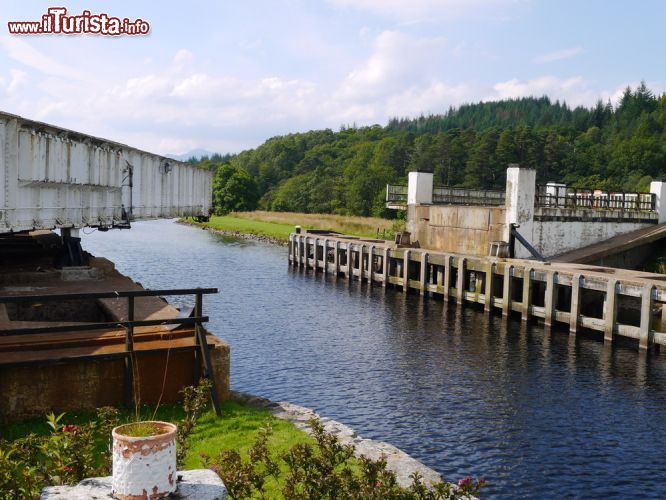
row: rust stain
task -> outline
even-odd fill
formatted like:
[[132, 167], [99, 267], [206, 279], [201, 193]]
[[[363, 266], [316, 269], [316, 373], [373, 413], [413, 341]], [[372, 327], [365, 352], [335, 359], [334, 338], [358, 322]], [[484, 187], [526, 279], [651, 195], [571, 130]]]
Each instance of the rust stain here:
[[171, 472], [168, 477], [168, 478], [169, 483], [172, 487], [174, 483], [173, 478], [173, 472]]

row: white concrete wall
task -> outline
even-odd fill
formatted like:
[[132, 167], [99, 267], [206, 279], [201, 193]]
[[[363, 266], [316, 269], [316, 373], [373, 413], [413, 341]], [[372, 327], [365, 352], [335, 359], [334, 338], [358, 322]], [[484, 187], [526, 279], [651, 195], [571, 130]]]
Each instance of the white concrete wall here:
[[656, 194], [656, 210], [658, 214], [658, 219], [659, 223], [666, 223], [666, 181], [660, 180], [652, 181], [650, 187], [650, 192]]
[[433, 184], [433, 174], [424, 172], [409, 172], [408, 179], [408, 204], [432, 204]]
[[[646, 227], [655, 225], [647, 223], [606, 222], [556, 221], [536, 221], [533, 226], [533, 235], [528, 239], [539, 252], [547, 258], [603, 241], [618, 235], [628, 233]], [[516, 241], [516, 258], [531, 258], [530, 254], [520, 243]]]
[[[212, 204], [212, 172], [123, 145], [0, 112], [0, 233], [40, 229], [94, 226], [111, 226], [122, 222], [122, 207], [129, 208], [131, 202], [133, 219], [168, 218], [192, 215], [206, 215]], [[128, 163], [133, 169], [133, 188], [130, 194], [128, 171]]]

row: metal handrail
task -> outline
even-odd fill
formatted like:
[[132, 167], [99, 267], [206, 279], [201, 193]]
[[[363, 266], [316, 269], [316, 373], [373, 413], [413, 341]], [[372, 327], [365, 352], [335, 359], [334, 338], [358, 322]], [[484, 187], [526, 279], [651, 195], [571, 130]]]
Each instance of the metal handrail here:
[[505, 192], [494, 190], [478, 190], [459, 188], [453, 188], [442, 186], [433, 187], [433, 203], [442, 204], [461, 205], [484, 206], [500, 206], [505, 204]]
[[574, 209], [579, 208], [593, 210], [632, 211], [656, 212], [656, 194], [643, 192], [617, 192], [584, 188], [574, 188], [563, 186], [538, 185], [535, 196], [535, 206], [546, 208], [559, 208]]
[[[218, 288], [194, 288], [190, 289], [140, 290], [37, 295], [0, 296], [0, 304], [4, 303], [41, 302], [57, 300], [108, 299], [127, 298], [127, 321], [81, 323], [66, 325], [32, 327], [0, 330], [0, 336], [6, 336], [64, 332], [78, 332], [82, 331], [123, 328], [126, 332], [125, 339], [126, 350], [123, 354], [125, 358], [126, 399], [127, 403], [136, 402], [134, 375], [135, 368], [134, 331], [135, 327], [169, 325], [194, 325], [195, 345], [194, 349], [197, 354], [198, 368], [204, 377], [211, 381], [211, 400], [217, 416], [222, 415], [216, 388], [209, 348], [203, 324], [210, 319], [203, 315], [203, 295], [218, 293]], [[138, 320], [134, 319], [135, 298], [175, 295], [195, 295], [196, 299], [193, 317], [185, 318]]]

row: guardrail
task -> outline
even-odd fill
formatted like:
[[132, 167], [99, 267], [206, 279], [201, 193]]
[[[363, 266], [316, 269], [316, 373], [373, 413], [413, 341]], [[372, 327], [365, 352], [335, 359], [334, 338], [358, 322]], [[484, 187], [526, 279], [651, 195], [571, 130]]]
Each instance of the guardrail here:
[[484, 206], [500, 206], [505, 204], [505, 191], [482, 190], [478, 190], [444, 187], [435, 187], [433, 190], [433, 203], [438, 204], [461, 205]]
[[404, 185], [387, 185], [386, 198], [386, 203], [402, 203], [406, 204], [407, 200], [408, 186]]
[[[115, 329], [120, 328], [125, 330], [125, 351], [118, 356], [125, 358], [126, 401], [136, 403], [134, 376], [135, 368], [134, 331], [136, 327], [174, 325], [194, 325], [195, 346], [191, 348], [195, 351], [200, 373], [211, 381], [211, 398], [216, 415], [222, 415], [216, 389], [209, 348], [203, 324], [210, 319], [203, 315], [203, 295], [218, 293], [218, 288], [196, 288], [189, 289], [144, 290], [35, 295], [0, 296], [0, 304], [13, 303], [38, 303], [48, 301], [54, 301], [110, 299], [127, 298], [127, 321], [92, 322], [53, 326], [20, 328], [0, 330], [0, 336], [16, 336], [32, 334], [41, 334]], [[140, 297], [169, 296], [195, 295], [195, 305], [193, 316], [151, 320], [134, 320], [135, 299]]]
[[[442, 186], [434, 186], [432, 200], [434, 204], [462, 205], [479, 206], [501, 206], [505, 204], [505, 191], [483, 190], [477, 190], [458, 188], [453, 188]], [[408, 187], [403, 185], [387, 185], [386, 198], [386, 203], [406, 204]]]
[[656, 194], [652, 193], [626, 192], [615, 192], [582, 188], [574, 188], [556, 185], [537, 185], [535, 200], [535, 207], [555, 208], [599, 210], [633, 211], [656, 212]]

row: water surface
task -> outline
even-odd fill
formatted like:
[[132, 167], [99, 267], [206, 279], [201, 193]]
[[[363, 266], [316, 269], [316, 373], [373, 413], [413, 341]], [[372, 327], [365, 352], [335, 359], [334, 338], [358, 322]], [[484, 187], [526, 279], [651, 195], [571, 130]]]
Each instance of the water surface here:
[[303, 405], [355, 428], [362, 436], [391, 442], [454, 481], [468, 474], [485, 477], [491, 483], [482, 496], [495, 498], [648, 497], [666, 497], [666, 431], [666, 361], [663, 356], [644, 356], [629, 348], [604, 349], [602, 342], [586, 337], [571, 338], [564, 332], [485, 314], [474, 308], [462, 308], [411, 295], [289, 268], [286, 248], [230, 239], [168, 221], [135, 223], [132, 230], [83, 235], [84, 249], [113, 260], [120, 271], [149, 288], [219, 287], [219, 295], [204, 297], [204, 312], [211, 317], [209, 328], [231, 344], [231, 382], [234, 389]]

